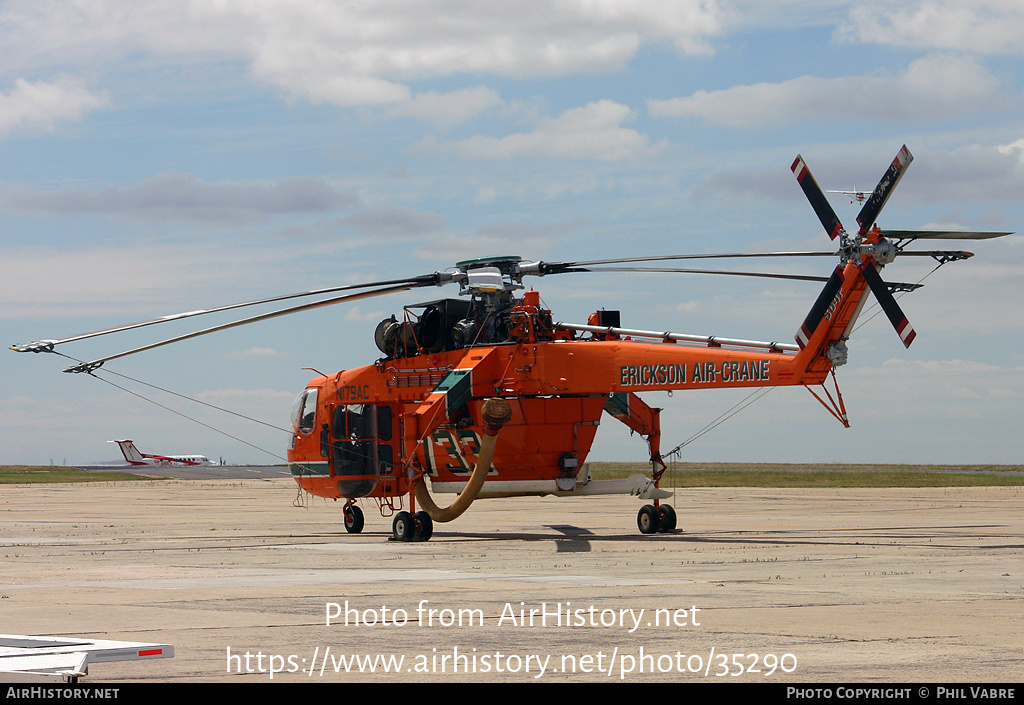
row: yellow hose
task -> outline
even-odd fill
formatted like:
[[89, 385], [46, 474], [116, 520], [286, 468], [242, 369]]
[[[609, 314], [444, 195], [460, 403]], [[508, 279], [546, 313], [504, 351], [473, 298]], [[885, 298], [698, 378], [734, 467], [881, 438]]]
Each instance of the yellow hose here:
[[415, 484], [414, 488], [416, 500], [433, 521], [442, 523], [452, 521], [463, 513], [477, 497], [485, 481], [490, 468], [498, 434], [501, 427], [511, 419], [512, 412], [508, 402], [495, 396], [484, 403], [482, 410], [485, 427], [477, 463], [464, 489], [450, 506], [443, 509], [438, 507], [432, 498], [426, 486], [425, 478], [420, 478]]

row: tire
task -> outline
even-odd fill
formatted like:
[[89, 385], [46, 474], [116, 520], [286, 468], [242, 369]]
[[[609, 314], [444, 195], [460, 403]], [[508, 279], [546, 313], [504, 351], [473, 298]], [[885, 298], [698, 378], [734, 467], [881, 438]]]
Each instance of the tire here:
[[676, 527], [677, 521], [676, 513], [672, 506], [665, 504], [659, 504], [660, 513], [659, 522], [659, 531], [663, 533], [668, 533], [674, 531]]
[[645, 505], [638, 511], [637, 524], [640, 532], [644, 534], [652, 534], [657, 533], [659, 526], [659, 514], [653, 505]]
[[415, 529], [415, 522], [412, 515], [406, 511], [401, 511], [396, 514], [393, 522], [392, 532], [393, 530], [393, 539], [397, 541], [409, 541], [413, 536]]
[[427, 541], [432, 537], [433, 523], [431, 518], [428, 512], [420, 511], [415, 514], [415, 526], [414, 539], [422, 541]]
[[344, 523], [347, 533], [360, 534], [364, 527], [364, 516], [359, 507], [354, 504], [344, 510]]

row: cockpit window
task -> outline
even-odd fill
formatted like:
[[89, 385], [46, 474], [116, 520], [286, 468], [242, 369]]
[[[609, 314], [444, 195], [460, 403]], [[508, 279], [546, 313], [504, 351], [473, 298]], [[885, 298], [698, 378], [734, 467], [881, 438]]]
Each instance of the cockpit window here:
[[315, 423], [318, 389], [312, 388], [303, 391], [296, 399], [292, 407], [291, 417], [293, 426], [298, 433], [308, 434], [313, 430]]

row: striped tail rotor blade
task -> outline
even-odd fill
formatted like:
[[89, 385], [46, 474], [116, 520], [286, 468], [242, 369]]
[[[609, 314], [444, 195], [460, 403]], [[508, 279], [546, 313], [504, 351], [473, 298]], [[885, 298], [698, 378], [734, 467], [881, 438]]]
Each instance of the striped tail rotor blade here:
[[834, 240], [844, 228], [825, 196], [800, 155], [798, 155], [791, 168], [808, 200], [830, 238]]
[[844, 282], [843, 269], [837, 266], [816, 300], [804, 322], [795, 337], [798, 344], [801, 349], [805, 347], [819, 324], [823, 319]]
[[899, 336], [905, 347], [909, 348], [915, 337], [916, 333], [893, 296], [879, 274], [873, 261], [869, 260], [861, 264], [860, 268], [871, 290]]
[[913, 156], [904, 145], [882, 177], [877, 186], [865, 203], [857, 217], [857, 221], [862, 235], [872, 227], [878, 215], [907, 168], [913, 160]]

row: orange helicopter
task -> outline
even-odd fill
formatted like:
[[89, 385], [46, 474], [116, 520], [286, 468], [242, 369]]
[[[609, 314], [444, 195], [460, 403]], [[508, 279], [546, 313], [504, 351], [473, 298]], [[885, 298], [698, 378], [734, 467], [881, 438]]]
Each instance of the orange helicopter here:
[[[904, 145], [860, 210], [856, 234], [848, 234], [799, 155], [791, 169], [838, 252], [678, 255], [569, 262], [527, 261], [513, 255], [460, 261], [451, 271], [319, 290], [174, 315], [70, 338], [12, 346], [18, 352], [55, 352], [56, 345], [171, 320], [304, 296], [356, 291], [206, 329], [67, 368], [66, 372], [92, 372], [109, 360], [224, 329], [324, 306], [419, 288], [458, 283], [462, 298], [436, 299], [405, 307], [401, 321], [395, 315], [376, 326], [375, 341], [383, 356], [376, 363], [312, 379], [293, 404], [289, 467], [296, 482], [308, 493], [343, 501], [344, 524], [350, 534], [362, 531], [365, 517], [356, 500], [374, 501], [383, 517], [391, 516], [393, 540], [429, 540], [435, 522], [453, 521], [478, 498], [511, 496], [629, 494], [650, 502], [638, 510], [637, 525], [643, 534], [674, 531], [677, 518], [660, 483], [664, 472], [659, 411], [641, 400], [643, 392], [732, 387], [805, 386], [845, 426], [849, 426], [834, 370], [847, 361], [846, 343], [871, 291], [908, 348], [916, 335], [892, 294], [920, 286], [885, 282], [878, 271], [900, 256], [927, 256], [943, 263], [973, 256], [964, 251], [905, 251], [916, 239], [985, 239], [1010, 234], [999, 232], [880, 230], [874, 221], [913, 158]], [[536, 290], [523, 287], [524, 277], [595, 271], [656, 271], [808, 279], [825, 283], [791, 344], [622, 328], [618, 311], [597, 310], [586, 324], [556, 322]], [[652, 473], [621, 480], [593, 480], [584, 465], [605, 411], [646, 440]], [[839, 263], [828, 278], [694, 269], [609, 266], [651, 261], [780, 256], [838, 256]], [[449, 507], [439, 507], [433, 495], [458, 494]]]

